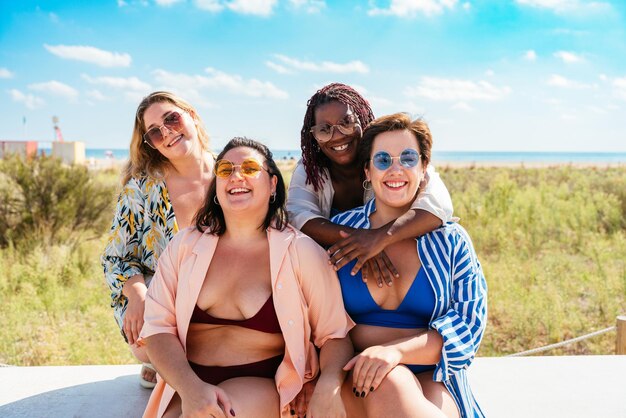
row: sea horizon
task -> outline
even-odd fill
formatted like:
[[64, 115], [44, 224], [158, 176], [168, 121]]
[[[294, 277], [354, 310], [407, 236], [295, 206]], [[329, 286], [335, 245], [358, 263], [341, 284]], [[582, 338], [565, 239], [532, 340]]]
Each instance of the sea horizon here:
[[[459, 163], [521, 163], [557, 163], [561, 164], [574, 163], [591, 163], [626, 164], [626, 152], [581, 152], [535, 151], [433, 151], [431, 158], [432, 164]], [[86, 158], [98, 160], [104, 159], [123, 160], [127, 159], [129, 155], [129, 149], [99, 148], [86, 148]], [[278, 149], [272, 150], [275, 160], [298, 160], [301, 156], [301, 150], [287, 150]], [[39, 148], [40, 153], [50, 154], [51, 148]]]

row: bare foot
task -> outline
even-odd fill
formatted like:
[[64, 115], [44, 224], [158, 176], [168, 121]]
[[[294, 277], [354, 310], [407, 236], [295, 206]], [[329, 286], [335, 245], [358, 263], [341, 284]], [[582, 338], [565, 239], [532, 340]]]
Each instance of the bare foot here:
[[141, 369], [140, 374], [140, 383], [142, 387], [149, 388], [153, 388], [156, 383], [156, 374], [155, 370], [148, 365], [144, 364]]

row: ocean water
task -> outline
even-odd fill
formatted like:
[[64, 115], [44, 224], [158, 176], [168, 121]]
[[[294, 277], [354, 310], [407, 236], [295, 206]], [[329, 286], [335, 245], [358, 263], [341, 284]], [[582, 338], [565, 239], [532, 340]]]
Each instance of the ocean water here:
[[[435, 151], [432, 157], [433, 163], [438, 164], [447, 162], [454, 163], [490, 162], [503, 163], [606, 163], [615, 164], [619, 163], [626, 164], [626, 152], [613, 153], [595, 152], [584, 153], [572, 152], [501, 152]], [[99, 159], [113, 158], [117, 160], [127, 159], [129, 154], [127, 149], [91, 149], [87, 148], [85, 157]], [[301, 155], [300, 150], [272, 150], [275, 159], [299, 159]], [[43, 149], [47, 153], [51, 152], [47, 149]]]

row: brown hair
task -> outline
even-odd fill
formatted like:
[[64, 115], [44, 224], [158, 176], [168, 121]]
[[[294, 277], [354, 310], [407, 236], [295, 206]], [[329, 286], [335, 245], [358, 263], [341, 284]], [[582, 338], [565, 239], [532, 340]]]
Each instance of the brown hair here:
[[337, 101], [350, 107], [358, 117], [361, 127], [364, 128], [375, 118], [368, 102], [357, 92], [352, 87], [339, 83], [332, 83], [317, 91], [307, 102], [307, 110], [304, 117], [303, 125], [301, 131], [301, 140], [302, 160], [307, 176], [306, 183], [314, 186], [315, 192], [321, 187], [322, 175], [322, 168], [326, 168], [330, 166], [330, 161], [326, 155], [324, 155], [310, 130], [315, 123], [315, 111], [318, 106], [334, 101]]
[[122, 172], [121, 180], [123, 185], [127, 183], [131, 177], [144, 177], [148, 176], [158, 178], [163, 176], [165, 170], [170, 164], [169, 160], [165, 157], [157, 150], [152, 148], [143, 142], [143, 136], [146, 131], [143, 118], [145, 112], [152, 104], [162, 102], [168, 102], [189, 113], [197, 124], [198, 136], [202, 149], [209, 151], [209, 137], [199, 116], [193, 107], [189, 103], [177, 96], [171, 93], [163, 91], [155, 91], [141, 100], [136, 112], [133, 131], [130, 146], [130, 157]]
[[[288, 217], [285, 209], [286, 191], [284, 180], [273, 158], [272, 152], [266, 146], [259, 142], [245, 137], [235, 137], [229, 141], [217, 157], [216, 161], [222, 159], [227, 152], [233, 148], [244, 147], [250, 148], [258, 152], [263, 156], [268, 167], [267, 170], [269, 175], [277, 177], [277, 182], [275, 195], [274, 199], [269, 200], [269, 205], [268, 210], [262, 226], [264, 230], [271, 226], [279, 230], [283, 230], [286, 226], [288, 222]], [[226, 225], [223, 211], [220, 205], [215, 203], [217, 194], [216, 189], [216, 177], [211, 182], [203, 207], [196, 213], [194, 222], [197, 229], [202, 232], [207, 232], [218, 235], [223, 235], [226, 230]]]
[[432, 137], [430, 130], [426, 122], [421, 117], [414, 120], [406, 113], [396, 113], [378, 118], [371, 122], [364, 131], [360, 144], [359, 153], [359, 159], [363, 166], [366, 167], [371, 157], [371, 152], [375, 138], [380, 134], [386, 132], [402, 130], [406, 130], [412, 133], [415, 137], [418, 143], [420, 156], [424, 169], [428, 166], [431, 157]]

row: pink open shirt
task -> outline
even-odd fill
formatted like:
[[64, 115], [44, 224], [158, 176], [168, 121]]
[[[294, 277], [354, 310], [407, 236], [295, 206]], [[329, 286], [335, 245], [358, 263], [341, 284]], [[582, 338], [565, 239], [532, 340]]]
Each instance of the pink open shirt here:
[[[345, 337], [354, 324], [345, 311], [336, 274], [327, 262], [328, 258], [324, 250], [311, 239], [289, 225], [283, 232], [269, 227], [267, 233], [270, 251], [271, 282], [275, 308], [285, 342], [285, 356], [276, 373], [275, 380], [280, 399], [282, 417], [290, 417], [288, 405], [301, 390], [303, 383], [313, 379], [319, 371], [319, 363], [315, 347], [321, 347], [328, 339]], [[148, 290], [145, 306], [145, 320], [138, 344], [144, 343], [143, 339], [155, 334], [168, 333], [178, 336], [182, 346], [186, 351], [186, 337], [191, 316], [218, 242], [218, 236], [188, 228], [177, 234], [160, 257], [156, 273]], [[161, 417], [176, 391], [159, 377], [143, 417]]]

